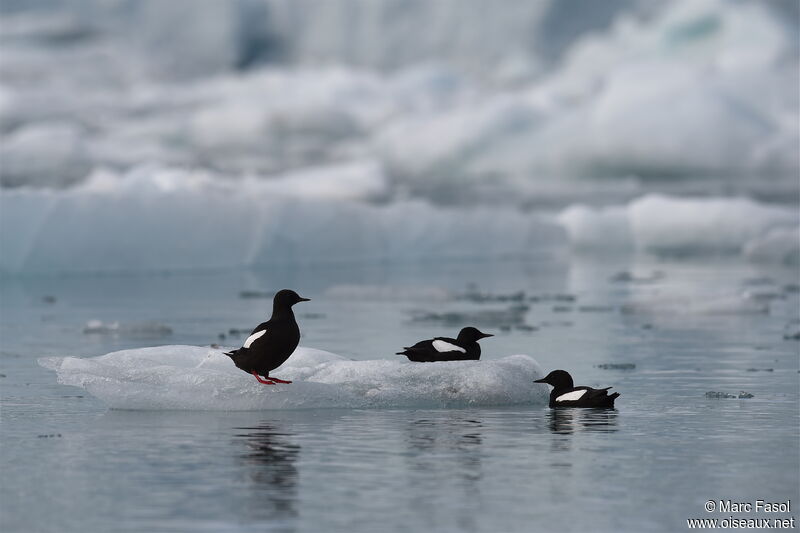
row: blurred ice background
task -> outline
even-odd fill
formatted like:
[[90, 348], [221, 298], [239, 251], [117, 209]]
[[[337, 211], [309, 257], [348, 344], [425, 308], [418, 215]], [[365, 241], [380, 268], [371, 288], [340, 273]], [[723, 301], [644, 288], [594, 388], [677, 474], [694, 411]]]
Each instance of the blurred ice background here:
[[333, 0], [322, 2], [307, 0], [5, 0], [0, 6], [0, 270], [3, 274], [211, 269], [325, 261], [417, 261], [440, 257], [495, 257], [574, 247], [600, 253], [612, 249], [739, 257], [772, 263], [798, 262], [798, 142], [798, 4], [794, 1], [507, 1], [500, 8], [479, 0]]

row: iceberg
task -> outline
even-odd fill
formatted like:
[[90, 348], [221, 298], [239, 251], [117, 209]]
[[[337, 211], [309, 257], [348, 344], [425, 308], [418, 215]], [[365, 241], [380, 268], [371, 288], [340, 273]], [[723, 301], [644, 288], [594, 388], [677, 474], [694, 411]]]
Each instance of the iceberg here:
[[[161, 2], [121, 0], [122, 10], [91, 0], [82, 7], [56, 2], [50, 15], [18, 5], [6, 18], [0, 103], [0, 273], [125, 272], [243, 268], [279, 263], [365, 261], [408, 262], [548, 253], [565, 244], [565, 230], [573, 247], [740, 254], [754, 261], [797, 263], [796, 218], [798, 155], [798, 61], [796, 12], [783, 3], [677, 0], [653, 6], [615, 2], [581, 10], [560, 2], [513, 2], [504, 10], [485, 10], [478, 1], [388, 6], [337, 0], [321, 8], [314, 2], [199, 2], [190, 22], [182, 9]], [[396, 16], [415, 28], [431, 21], [475, 34], [446, 46], [436, 39], [410, 43]], [[680, 200], [678, 196], [750, 195], [786, 208], [742, 198]], [[366, 32], [341, 28], [342, 16]], [[555, 219], [549, 214], [573, 203]], [[56, 46], [67, 35], [71, 46]]]
[[538, 363], [526, 355], [513, 355], [496, 360], [420, 363], [392, 360], [353, 361], [325, 351], [303, 347], [298, 348], [285, 364], [272, 373], [277, 377], [294, 380], [291, 385], [265, 386], [237, 368], [221, 349], [204, 347], [177, 345], [125, 350], [90, 358], [40, 358], [39, 364], [57, 373], [59, 383], [81, 387], [114, 409], [150, 410], [248, 410], [326, 408], [393, 408], [482, 407], [527, 404], [546, 405], [548, 396], [547, 387], [531, 383], [543, 375]]
[[622, 206], [596, 208], [583, 205], [574, 205], [562, 211], [557, 218], [566, 231], [574, 248], [595, 250], [626, 249], [675, 254], [743, 254], [750, 258], [791, 262], [796, 255], [797, 244], [796, 239], [800, 218], [795, 210], [785, 207], [763, 204], [744, 198], [683, 198], [660, 195], [647, 195]]
[[[140, 272], [166, 270], [195, 270], [295, 264], [303, 262], [328, 263], [360, 261], [420, 262], [453, 258], [516, 256], [563, 241], [563, 233], [552, 221], [514, 209], [438, 207], [420, 200], [377, 204], [348, 200], [344, 191], [320, 186], [312, 198], [277, 186], [264, 179], [218, 179], [213, 173], [145, 164], [121, 175], [111, 170], [97, 174], [83, 184], [63, 191], [26, 188], [0, 190], [0, 273], [105, 272]], [[350, 166], [352, 194], [357, 196], [380, 191], [380, 175], [372, 180], [366, 175], [374, 166]], [[302, 176], [300, 190], [325, 177], [310, 172]]]
[[[83, 179], [91, 168], [104, 165], [124, 172], [147, 160], [239, 173], [275, 174], [351, 161], [376, 161], [386, 172], [392, 196], [408, 193], [439, 200], [485, 199], [487, 189], [514, 203], [538, 199], [543, 190], [580, 188], [574, 176], [613, 182], [633, 176], [647, 183], [743, 176], [773, 182], [789, 178], [795, 192], [798, 167], [797, 23], [778, 3], [678, 0], [647, 8], [614, 1], [580, 11], [560, 2], [512, 2], [502, 10], [486, 10], [476, 1], [391, 7], [339, 0], [322, 9], [314, 2], [199, 2], [190, 22], [181, 9], [158, 2], [124, 2], [130, 9], [117, 11], [96, 0], [85, 10], [61, 6], [76, 27], [109, 26], [54, 53], [48, 39], [32, 38], [54, 23], [34, 12], [8, 16], [0, 97], [1, 184], [64, 187]], [[410, 41], [404, 25], [395, 26], [401, 13], [411, 28], [458, 25], [458, 33], [472, 30], [471, 39]], [[540, 51], [560, 41], [557, 57], [538, 57]], [[558, 25], [568, 21], [573, 30], [562, 34]], [[274, 61], [249, 61], [263, 53]], [[353, 24], [363, 28], [364, 35], [354, 35]], [[493, 40], [483, 31], [495, 27]]]
[[743, 250], [746, 257], [754, 262], [796, 264], [800, 262], [800, 227], [774, 227], [764, 234], [749, 240]]

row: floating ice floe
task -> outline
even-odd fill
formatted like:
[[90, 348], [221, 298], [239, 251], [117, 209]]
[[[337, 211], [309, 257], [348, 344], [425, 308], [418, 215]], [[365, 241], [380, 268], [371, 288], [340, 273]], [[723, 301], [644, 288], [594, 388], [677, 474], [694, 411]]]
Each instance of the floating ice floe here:
[[763, 234], [748, 241], [745, 245], [743, 251], [745, 256], [749, 259], [756, 262], [783, 263], [795, 264], [800, 262], [800, 227], [775, 227]]
[[718, 316], [764, 314], [769, 313], [770, 307], [769, 302], [754, 298], [746, 293], [741, 294], [723, 294], [712, 296], [699, 297], [691, 294], [680, 294], [665, 296], [642, 296], [633, 299], [622, 307], [622, 313], [646, 316], [671, 316], [684, 318], [700, 315]]
[[221, 349], [191, 346], [163, 346], [120, 351], [93, 358], [45, 358], [38, 360], [41, 365], [57, 372], [59, 383], [81, 387], [113, 408], [152, 410], [239, 410], [329, 408], [379, 408], [482, 407], [521, 404], [547, 404], [547, 388], [531, 382], [543, 375], [538, 364], [528, 355], [514, 355], [496, 360], [427, 363], [423, 364], [385, 360], [353, 361], [325, 351], [301, 347], [273, 375], [295, 381], [290, 385], [265, 386], [235, 367]]
[[612, 249], [629, 248], [657, 252], [688, 254], [742, 253], [751, 258], [782, 261], [796, 260], [799, 244], [796, 237], [800, 218], [794, 209], [762, 204], [746, 198], [682, 198], [659, 195], [647, 195], [624, 206], [597, 208], [580, 205], [571, 206], [563, 211], [557, 218], [567, 232], [572, 246], [581, 249]]

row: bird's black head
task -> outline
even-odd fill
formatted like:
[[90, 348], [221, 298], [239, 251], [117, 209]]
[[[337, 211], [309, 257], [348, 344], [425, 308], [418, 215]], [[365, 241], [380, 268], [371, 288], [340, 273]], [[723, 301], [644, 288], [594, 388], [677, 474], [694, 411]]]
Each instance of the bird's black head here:
[[494, 336], [491, 334], [483, 333], [476, 328], [472, 327], [465, 327], [459, 332], [457, 340], [464, 342], [475, 342], [483, 338]]
[[563, 370], [554, 370], [545, 377], [538, 380], [534, 380], [535, 383], [545, 383], [551, 385], [556, 389], [564, 389], [568, 388], [570, 389], [574, 387], [573, 380], [570, 374]]
[[301, 297], [294, 291], [289, 289], [284, 289], [277, 292], [274, 297], [274, 307], [279, 308], [289, 308], [300, 302], [309, 301], [311, 300], [309, 299]]

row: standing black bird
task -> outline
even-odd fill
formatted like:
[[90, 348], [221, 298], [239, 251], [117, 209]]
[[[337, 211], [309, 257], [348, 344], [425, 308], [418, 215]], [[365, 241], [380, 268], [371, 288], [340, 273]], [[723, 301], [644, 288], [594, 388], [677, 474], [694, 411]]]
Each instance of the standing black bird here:
[[546, 383], [554, 387], [550, 395], [549, 404], [550, 408], [563, 407], [613, 408], [615, 399], [620, 395], [616, 392], [609, 395], [607, 391], [612, 387], [597, 389], [583, 386], [575, 387], [571, 375], [563, 370], [554, 370], [545, 377], [533, 382], [538, 383]]
[[403, 351], [396, 354], [407, 356], [409, 360], [417, 362], [429, 362], [463, 360], [476, 360], [480, 359], [481, 349], [477, 342], [480, 339], [493, 336], [492, 334], [483, 333], [473, 327], [465, 327], [460, 331], [457, 339], [439, 337], [429, 340], [421, 341], [410, 347], [405, 347]]
[[[299, 296], [294, 290], [284, 289], [275, 294], [273, 302], [273, 310], [271, 318], [266, 322], [259, 324], [239, 349], [226, 353], [233, 361], [236, 366], [244, 371], [254, 375], [259, 382], [268, 385], [279, 383], [287, 384], [292, 382], [268, 376], [270, 372], [284, 363], [294, 351], [300, 340], [300, 331], [291, 307], [297, 303], [310, 300]], [[265, 376], [263, 380], [260, 375]]]

